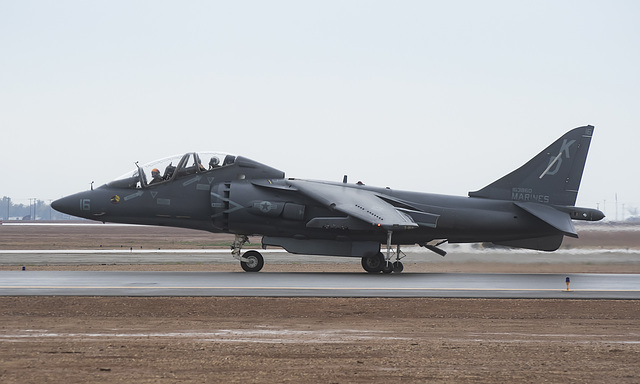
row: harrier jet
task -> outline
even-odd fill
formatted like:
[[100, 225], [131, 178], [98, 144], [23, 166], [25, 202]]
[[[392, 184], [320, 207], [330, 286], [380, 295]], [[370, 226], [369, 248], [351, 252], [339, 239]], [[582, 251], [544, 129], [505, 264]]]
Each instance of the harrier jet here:
[[576, 207], [575, 203], [594, 127], [582, 126], [568, 132], [518, 169], [477, 191], [469, 192], [468, 197], [412, 192], [348, 183], [345, 175], [343, 182], [316, 181], [285, 177], [284, 172], [244, 157], [218, 152], [193, 152], [148, 163], [107, 184], [53, 201], [52, 208], [70, 215], [105, 222], [181, 227], [236, 235], [231, 252], [247, 273], [260, 271], [265, 262], [257, 250], [241, 251], [249, 236], [261, 236], [262, 248], [281, 247], [293, 254], [360, 257], [362, 266], [369, 273], [398, 273], [403, 270], [401, 246], [417, 244], [444, 256], [446, 252], [438, 247], [445, 242], [458, 243], [490, 242], [498, 245], [546, 251], [553, 251], [559, 248], [565, 236], [578, 237], [572, 220], [599, 221], [605, 216], [599, 210]]

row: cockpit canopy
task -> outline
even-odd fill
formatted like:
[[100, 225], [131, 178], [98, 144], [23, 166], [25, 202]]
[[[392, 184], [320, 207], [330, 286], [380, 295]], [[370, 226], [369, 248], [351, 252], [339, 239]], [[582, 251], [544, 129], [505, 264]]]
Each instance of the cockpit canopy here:
[[141, 166], [136, 163], [137, 169], [129, 172], [108, 183], [109, 186], [123, 188], [145, 188], [152, 185], [163, 183], [189, 175], [196, 173], [204, 173], [233, 164], [236, 160], [236, 156], [231, 154], [216, 152], [190, 152], [183, 155], [177, 155], [153, 161]]

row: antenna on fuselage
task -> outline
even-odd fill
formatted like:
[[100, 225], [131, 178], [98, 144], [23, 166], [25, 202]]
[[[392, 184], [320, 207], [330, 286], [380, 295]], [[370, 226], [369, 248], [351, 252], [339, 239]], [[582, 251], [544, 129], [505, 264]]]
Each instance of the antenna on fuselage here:
[[343, 183], [347, 184], [345, 183], [347, 183], [347, 179], [348, 179], [347, 175], [344, 175], [343, 178]]

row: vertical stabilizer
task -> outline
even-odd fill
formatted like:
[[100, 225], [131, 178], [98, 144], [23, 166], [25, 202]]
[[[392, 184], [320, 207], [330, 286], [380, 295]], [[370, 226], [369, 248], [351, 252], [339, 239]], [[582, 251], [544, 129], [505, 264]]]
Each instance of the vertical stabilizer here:
[[483, 198], [571, 206], [575, 204], [594, 127], [589, 125], [573, 129], [564, 135], [521, 167], [480, 190], [473, 192], [469, 192], [469, 196]]

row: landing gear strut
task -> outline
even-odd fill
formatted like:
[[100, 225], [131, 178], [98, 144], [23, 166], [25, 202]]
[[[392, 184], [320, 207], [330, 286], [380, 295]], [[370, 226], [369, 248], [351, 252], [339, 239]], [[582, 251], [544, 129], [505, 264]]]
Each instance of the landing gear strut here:
[[404, 267], [400, 260], [405, 257], [404, 253], [400, 250], [400, 245], [397, 245], [396, 252], [395, 251], [396, 259], [393, 263], [391, 260], [391, 243], [392, 231], [387, 231], [387, 243], [386, 258], [381, 251], [375, 255], [362, 258], [362, 266], [368, 273], [377, 273], [382, 272], [386, 274], [393, 273], [401, 273]]
[[235, 235], [234, 242], [231, 247], [233, 257], [240, 261], [241, 266], [244, 271], [249, 272], [259, 272], [263, 268], [264, 264], [264, 260], [262, 256], [258, 251], [252, 250], [248, 251], [241, 255], [241, 249], [244, 244], [249, 242], [247, 235]]

